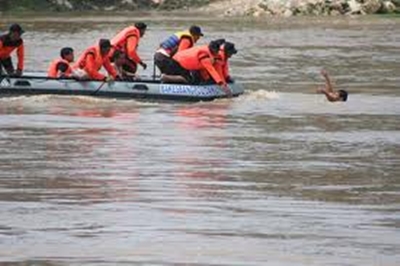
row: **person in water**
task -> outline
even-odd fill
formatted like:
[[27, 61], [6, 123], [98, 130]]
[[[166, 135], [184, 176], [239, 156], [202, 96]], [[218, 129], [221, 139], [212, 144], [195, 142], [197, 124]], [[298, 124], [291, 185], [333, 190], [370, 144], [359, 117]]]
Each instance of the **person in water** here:
[[72, 68], [70, 65], [74, 60], [74, 50], [69, 47], [65, 47], [61, 49], [60, 54], [60, 58], [55, 59], [50, 65], [49, 69], [48, 70], [48, 77], [51, 78], [66, 78], [71, 77], [72, 72]]
[[[19, 24], [12, 24], [9, 28], [8, 34], [0, 35], [0, 75], [4, 74], [3, 73], [3, 67], [8, 75], [12, 75], [21, 76], [23, 71], [24, 65], [24, 44], [21, 36], [24, 32]], [[15, 71], [11, 57], [11, 53], [16, 49], [18, 60], [17, 68]]]
[[326, 97], [328, 101], [333, 102], [343, 101], [343, 102], [347, 101], [348, 96], [348, 92], [344, 90], [340, 90], [336, 91], [334, 90], [329, 76], [327, 71], [323, 69], [322, 71], [321, 69], [321, 75], [324, 77], [325, 81], [325, 87], [323, 88], [318, 88], [317, 91], [319, 93], [323, 93]]

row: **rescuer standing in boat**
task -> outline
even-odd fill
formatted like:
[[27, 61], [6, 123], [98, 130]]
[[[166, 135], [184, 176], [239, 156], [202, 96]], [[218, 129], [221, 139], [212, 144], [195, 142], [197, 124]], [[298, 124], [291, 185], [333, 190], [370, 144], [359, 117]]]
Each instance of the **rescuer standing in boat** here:
[[[0, 36], [0, 75], [3, 75], [3, 67], [8, 75], [12, 75], [21, 76], [23, 72], [24, 64], [24, 45], [21, 36], [24, 32], [19, 24], [12, 24], [9, 28], [9, 32], [6, 34]], [[17, 68], [15, 71], [11, 57], [11, 53], [17, 48], [17, 53], [18, 61]]]
[[138, 22], [133, 26], [129, 26], [124, 29], [111, 39], [112, 48], [110, 52], [110, 58], [114, 58], [114, 54], [116, 50], [118, 50], [126, 55], [126, 59], [130, 61], [126, 68], [129, 67], [131, 73], [136, 73], [137, 69], [137, 64], [141, 65], [145, 69], [147, 68], [147, 64], [142, 61], [137, 52], [137, 49], [139, 45], [140, 40], [144, 35], [148, 26], [142, 22]]

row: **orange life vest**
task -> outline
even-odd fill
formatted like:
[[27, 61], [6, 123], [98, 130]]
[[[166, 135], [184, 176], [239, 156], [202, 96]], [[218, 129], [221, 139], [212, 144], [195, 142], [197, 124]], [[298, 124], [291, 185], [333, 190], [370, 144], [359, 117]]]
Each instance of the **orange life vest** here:
[[[223, 46], [222, 46], [218, 54], [215, 58], [214, 62], [214, 66], [219, 75], [225, 79], [226, 82], [227, 77], [225, 69], [227, 66], [226, 55], [225, 55]], [[207, 71], [203, 70], [200, 71], [200, 77], [203, 78], [201, 79], [206, 81], [209, 80], [211, 78]]]
[[218, 73], [215, 69], [213, 65], [215, 60], [215, 58], [210, 51], [208, 45], [201, 46], [197, 46], [180, 52], [174, 55], [173, 59], [178, 62], [180, 66], [187, 70], [192, 71], [199, 71], [206, 70], [213, 79], [217, 84], [225, 84], [224, 80]]
[[[98, 80], [102, 80], [106, 77], [102, 74], [98, 72], [103, 65], [108, 73], [115, 78], [117, 75], [116, 71], [111, 65], [108, 54], [104, 55], [105, 56], [101, 55], [100, 47], [98, 45], [94, 45], [85, 50], [81, 55], [72, 68], [78, 68], [83, 69], [88, 73], [89, 78]], [[92, 60], [90, 57], [88, 56], [92, 56]]]
[[0, 36], [0, 59], [4, 59], [9, 58], [12, 52], [16, 49], [17, 49], [18, 63], [17, 69], [23, 70], [24, 64], [24, 47], [23, 40], [21, 39], [17, 41], [12, 41], [10, 38], [9, 34], [5, 34]]
[[214, 61], [214, 57], [211, 53], [207, 45], [201, 45], [203, 46], [198, 46], [179, 52], [178, 53], [174, 55], [173, 59], [179, 63], [182, 67], [188, 70], [200, 70], [204, 68], [201, 62], [203, 60], [209, 60], [212, 64]]
[[59, 59], [55, 59], [50, 65], [49, 69], [48, 70], [48, 77], [53, 78], [59, 78], [60, 76], [58, 72], [58, 65], [61, 64], [66, 64], [68, 67], [66, 71], [64, 73], [65, 77], [69, 77], [70, 76], [72, 72], [72, 68], [71, 68], [69, 63], [67, 60], [60, 58]]
[[229, 70], [228, 59], [224, 51], [224, 47], [222, 46], [215, 60], [214, 66], [217, 71], [222, 78], [224, 78], [225, 82], [228, 79], [229, 75]]
[[[126, 54], [127, 54], [128, 58], [132, 60], [137, 63], [139, 63], [142, 61], [138, 55], [136, 50], [137, 50], [140, 39], [140, 31], [134, 26], [129, 26], [118, 33], [115, 37], [111, 39], [111, 43], [114, 49], [120, 50]], [[113, 48], [112, 51], [113, 52]]]

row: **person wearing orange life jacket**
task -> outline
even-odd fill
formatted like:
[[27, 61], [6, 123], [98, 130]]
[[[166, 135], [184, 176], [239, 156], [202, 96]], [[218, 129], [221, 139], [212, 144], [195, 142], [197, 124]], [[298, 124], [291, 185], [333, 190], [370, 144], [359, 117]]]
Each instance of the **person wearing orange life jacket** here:
[[175, 63], [171, 75], [163, 74], [161, 78], [162, 82], [174, 82], [193, 83], [193, 77], [190, 71], [201, 71], [205, 70], [212, 78], [216, 84], [220, 85], [225, 92], [230, 95], [231, 93], [225, 81], [219, 74], [213, 66], [215, 58], [218, 54], [220, 47], [220, 43], [215, 41], [211, 41], [208, 45], [199, 46], [195, 47], [179, 52], [172, 57]]
[[[116, 36], [111, 39], [111, 43], [113, 47], [110, 53], [109, 57], [113, 59], [115, 50], [118, 50], [126, 54], [127, 59], [131, 61], [136, 67], [138, 64], [142, 66], [145, 71], [148, 65], [143, 62], [137, 53], [137, 49], [141, 38], [143, 37], [145, 33], [147, 28], [146, 24], [142, 22], [137, 22], [134, 26], [130, 26], [126, 28], [119, 32]], [[136, 68], [135, 71], [136, 73]]]
[[[109, 55], [110, 50], [111, 46], [110, 40], [106, 39], [100, 39], [99, 43], [86, 49], [73, 66], [74, 76], [80, 79], [88, 79], [101, 80], [105, 81], [114, 79], [119, 79], [116, 70], [112, 66], [110, 62]], [[111, 77], [107, 77], [99, 72], [99, 71], [103, 66]]]
[[71, 76], [72, 72], [72, 68], [70, 65], [74, 60], [74, 52], [72, 48], [68, 47], [65, 47], [61, 49], [60, 54], [61, 58], [58, 58], [53, 61], [50, 66], [48, 70], [48, 77], [51, 78], [67, 78]]
[[232, 56], [238, 52], [236, 49], [234, 44], [230, 42], [225, 42], [225, 43], [221, 45], [221, 48], [219, 52], [219, 56], [216, 60], [214, 65], [218, 73], [224, 78], [226, 83], [230, 83], [233, 82], [229, 72], [229, 65], [228, 61]]
[[[21, 36], [24, 32], [19, 24], [12, 24], [9, 29], [8, 33], [0, 36], [0, 75], [4, 74], [3, 73], [3, 67], [8, 75], [12, 75], [21, 76], [23, 71], [24, 65], [24, 45]], [[17, 53], [18, 61], [17, 68], [15, 71], [11, 57], [11, 53], [17, 48]]]
[[200, 27], [194, 25], [189, 28], [189, 30], [185, 31], [178, 32], [172, 35], [160, 44], [159, 48], [156, 52], [154, 56], [154, 62], [163, 74], [168, 74], [171, 68], [171, 64], [172, 58], [176, 53], [193, 47], [196, 42], [204, 35], [202, 32]]
[[[226, 83], [232, 83], [233, 81], [234, 80], [230, 77], [229, 70], [229, 65], [228, 61], [232, 56], [238, 52], [236, 49], [234, 44], [230, 42], [225, 42], [225, 40], [222, 41], [218, 55], [215, 59], [214, 66], [217, 71], [221, 77], [223, 77]], [[203, 70], [200, 74], [203, 79], [206, 83], [212, 83], [212, 80], [210, 80], [210, 76], [206, 73]]]

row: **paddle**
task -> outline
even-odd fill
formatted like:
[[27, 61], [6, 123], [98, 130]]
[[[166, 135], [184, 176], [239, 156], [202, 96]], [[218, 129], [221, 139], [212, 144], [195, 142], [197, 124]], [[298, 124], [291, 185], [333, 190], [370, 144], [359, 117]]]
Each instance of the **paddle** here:
[[104, 80], [100, 86], [96, 89], [97, 90], [93, 92], [92, 95], [96, 95], [107, 82], [109, 82], [106, 80], [108, 79]]

